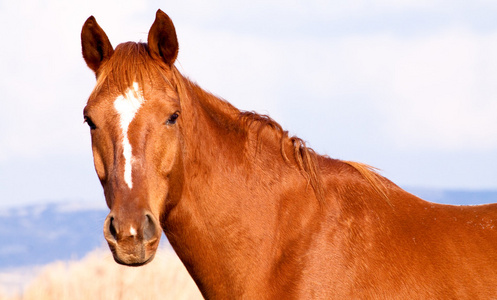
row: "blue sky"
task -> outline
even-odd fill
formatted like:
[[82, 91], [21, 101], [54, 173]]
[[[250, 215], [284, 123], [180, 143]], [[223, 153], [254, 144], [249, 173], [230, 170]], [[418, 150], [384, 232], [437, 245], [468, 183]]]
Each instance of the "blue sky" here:
[[336, 158], [359, 161], [378, 167], [384, 175], [403, 187], [474, 189], [497, 189], [497, 3], [490, 1], [292, 1], [172, 1], [90, 0], [80, 1], [32, 0], [10, 1], [1, 0], [0, 5], [2, 46], [0, 50], [0, 87], [2, 91], [0, 118], [0, 206], [53, 201], [104, 201], [101, 189], [93, 169], [88, 128], [82, 122], [82, 111], [95, 80], [81, 57], [80, 30], [87, 17], [94, 15], [114, 45], [130, 40], [144, 42], [158, 7], [168, 13], [176, 25], [180, 46], [177, 67], [207, 90], [226, 99], [239, 108], [269, 114], [293, 134], [299, 136], [320, 153]]

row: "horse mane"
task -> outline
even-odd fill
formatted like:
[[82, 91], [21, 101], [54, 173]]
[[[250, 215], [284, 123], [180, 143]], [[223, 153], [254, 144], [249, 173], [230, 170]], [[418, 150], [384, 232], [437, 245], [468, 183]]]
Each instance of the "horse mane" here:
[[290, 144], [292, 149], [293, 158], [297, 166], [313, 189], [319, 202], [324, 202], [324, 194], [322, 182], [320, 174], [317, 169], [317, 159], [319, 155], [311, 148], [306, 145], [305, 141], [295, 136], [290, 136], [288, 132], [281, 127], [282, 126], [270, 117], [266, 115], [259, 114], [253, 111], [241, 111], [239, 114], [239, 121], [242, 126], [248, 129], [255, 127], [257, 139], [257, 145], [261, 145], [262, 131], [269, 130], [274, 134], [280, 138], [280, 152], [285, 162], [292, 163], [286, 152], [286, 145]]
[[386, 194], [387, 189], [383, 181], [385, 179], [378, 173], [378, 169], [363, 163], [356, 162], [350, 161], [341, 161], [350, 166], [360, 173], [362, 177], [366, 180], [376, 193], [386, 200], [389, 205], [393, 207], [389, 200], [387, 193]]
[[[290, 160], [287, 155], [285, 149], [285, 144], [289, 142], [293, 148], [293, 153], [295, 161], [313, 189], [319, 202], [324, 205], [324, 190], [320, 173], [318, 172], [317, 159], [320, 155], [311, 148], [306, 145], [305, 141], [295, 136], [289, 136], [289, 132], [285, 130], [277, 122], [267, 115], [262, 115], [252, 111], [244, 111], [240, 113], [240, 120], [246, 127], [250, 127], [254, 124], [257, 124], [257, 136], [260, 141], [262, 130], [270, 130], [276, 133], [280, 138], [281, 147], [280, 145], [281, 154], [286, 162], [290, 164]], [[385, 179], [378, 173], [378, 169], [363, 163], [340, 160], [340, 162], [347, 164], [357, 171], [368, 183], [379, 196], [385, 199], [388, 204], [392, 206], [386, 193], [387, 189], [383, 181]]]
[[[153, 84], [152, 75], [160, 74], [166, 83], [178, 92], [180, 99], [187, 97], [189, 93], [195, 94], [202, 100], [199, 104], [218, 120], [233, 128], [249, 131], [255, 129], [258, 147], [261, 146], [262, 133], [267, 130], [279, 137], [281, 155], [286, 163], [293, 163], [287, 154], [288, 145], [290, 145], [294, 162], [312, 188], [319, 202], [324, 205], [324, 190], [320, 173], [318, 169], [317, 162], [319, 155], [301, 139], [295, 136], [291, 136], [274, 120], [268, 116], [251, 111], [241, 111], [226, 101], [207, 92], [181, 74], [174, 66], [169, 70], [165, 63], [150, 56], [147, 43], [126, 42], [118, 45], [110, 59], [104, 63], [97, 73], [97, 83], [92, 94], [101, 90], [107, 79], [112, 80], [119, 92], [123, 95], [136, 81], [142, 89], [146, 82]], [[341, 161], [357, 170], [367, 181], [377, 193], [388, 200], [380, 175], [370, 166], [355, 162]], [[172, 83], [164, 72], [172, 72]]]

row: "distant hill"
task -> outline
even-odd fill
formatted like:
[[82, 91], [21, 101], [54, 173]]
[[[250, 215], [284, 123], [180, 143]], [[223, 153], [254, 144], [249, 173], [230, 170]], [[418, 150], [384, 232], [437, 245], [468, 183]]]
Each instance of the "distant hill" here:
[[35, 205], [5, 209], [0, 210], [0, 268], [18, 267], [45, 264], [57, 260], [67, 260], [73, 258], [80, 258], [90, 251], [103, 244], [102, 224], [108, 212], [103, 206], [98, 207], [86, 205], [79, 205], [75, 203], [68, 204], [57, 204]]
[[497, 190], [443, 190], [437, 189], [415, 188], [406, 188], [407, 191], [427, 201], [444, 204], [461, 205], [477, 205], [491, 203], [497, 203]]
[[[60, 260], [78, 259], [99, 246], [106, 245], [102, 231], [102, 226], [108, 211], [104, 204], [98, 205], [71, 203], [59, 204], [49, 204], [0, 209], [0, 269], [40, 265], [46, 264], [53, 261]], [[466, 191], [407, 188], [408, 191], [428, 201], [440, 203], [462, 205], [467, 204], [471, 205], [497, 202], [497, 191]], [[164, 235], [162, 241], [167, 244]]]

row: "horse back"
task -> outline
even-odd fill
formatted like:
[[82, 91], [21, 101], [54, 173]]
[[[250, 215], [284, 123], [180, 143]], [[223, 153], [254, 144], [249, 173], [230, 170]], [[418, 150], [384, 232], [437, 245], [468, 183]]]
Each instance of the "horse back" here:
[[308, 264], [313, 270], [305, 273], [317, 275], [307, 277], [309, 283], [306, 295], [312, 294], [316, 289], [309, 287], [318, 285], [327, 286], [326, 295], [318, 295], [324, 298], [393, 298], [426, 299], [430, 298], [477, 299], [488, 299], [497, 297], [497, 204], [492, 204], [473, 206], [455, 206], [430, 203], [406, 192], [386, 179], [382, 182], [387, 199], [369, 187], [367, 182], [358, 178], [356, 173], [344, 175], [343, 170], [339, 175], [327, 181], [327, 201], [333, 201], [336, 205], [330, 205], [327, 213], [323, 214], [321, 230], [308, 256], [313, 262]]

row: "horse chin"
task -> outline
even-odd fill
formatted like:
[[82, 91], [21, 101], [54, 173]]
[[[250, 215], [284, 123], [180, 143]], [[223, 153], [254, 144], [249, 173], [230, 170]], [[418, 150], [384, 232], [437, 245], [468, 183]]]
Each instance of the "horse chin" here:
[[132, 248], [121, 247], [114, 245], [109, 244], [109, 247], [113, 255], [115, 262], [122, 265], [135, 267], [142, 266], [147, 264], [153, 260], [156, 254], [157, 246], [148, 247], [144, 246], [136, 246]]
[[129, 260], [123, 260], [120, 258], [114, 255], [114, 260], [119, 264], [132, 267], [137, 267], [142, 266], [147, 264], [153, 260], [155, 256], [155, 253], [148, 258], [144, 260], [135, 260], [137, 259]]

